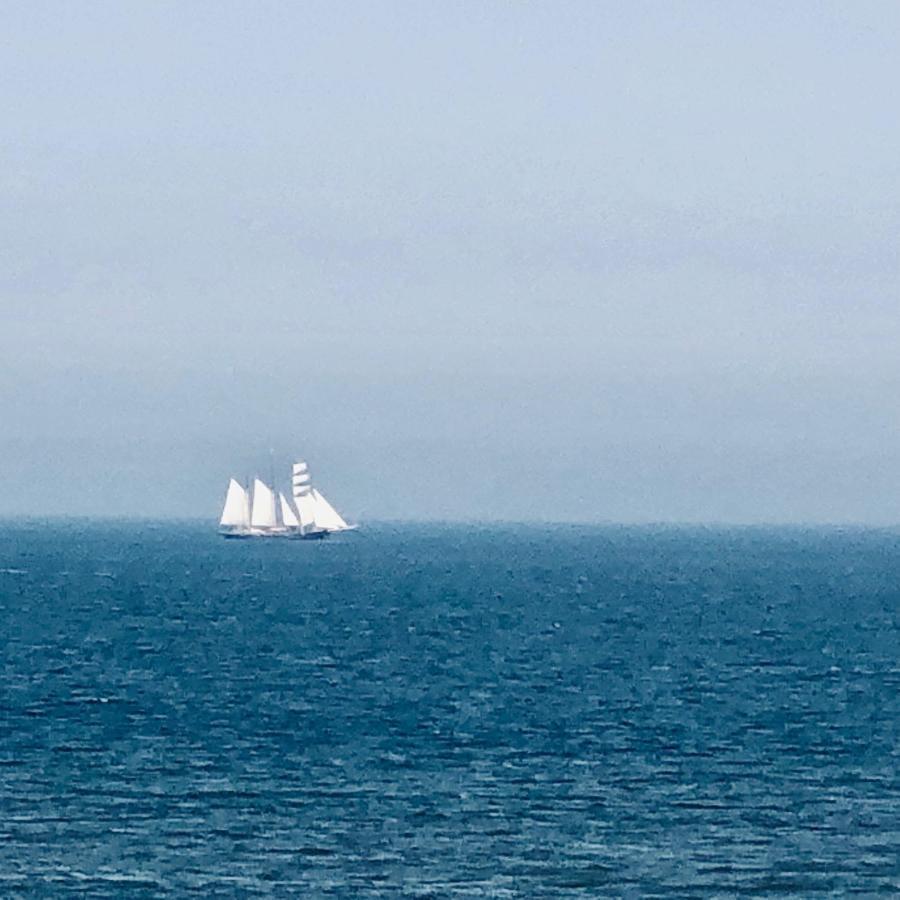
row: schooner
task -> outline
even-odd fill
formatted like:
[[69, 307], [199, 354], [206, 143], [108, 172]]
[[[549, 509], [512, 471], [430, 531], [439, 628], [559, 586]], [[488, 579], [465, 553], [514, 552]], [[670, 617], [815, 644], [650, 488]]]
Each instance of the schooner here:
[[308, 467], [304, 461], [293, 463], [292, 471], [291, 500], [282, 492], [277, 492], [258, 477], [253, 479], [252, 492], [234, 478], [230, 479], [220, 523], [220, 533], [227, 538], [282, 537], [309, 539], [322, 539], [333, 533], [353, 529], [357, 526], [349, 525], [312, 484]]

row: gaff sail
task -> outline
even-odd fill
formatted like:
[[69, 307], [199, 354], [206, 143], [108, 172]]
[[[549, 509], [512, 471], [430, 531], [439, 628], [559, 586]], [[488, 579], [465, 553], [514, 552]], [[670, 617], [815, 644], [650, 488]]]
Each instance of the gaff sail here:
[[275, 496], [273, 491], [257, 477], [254, 481], [251, 523], [252, 528], [275, 528], [277, 524], [276, 513]]
[[301, 524], [290, 503], [282, 492], [279, 496], [283, 525], [288, 528], [299, 528]]
[[247, 528], [250, 523], [249, 496], [246, 489], [232, 477], [229, 483], [224, 506], [220, 521], [220, 526], [230, 528]]
[[293, 464], [292, 473], [292, 492], [294, 501], [298, 511], [301, 528], [305, 531], [315, 527], [315, 504], [312, 494], [311, 479], [307, 464], [301, 460]]

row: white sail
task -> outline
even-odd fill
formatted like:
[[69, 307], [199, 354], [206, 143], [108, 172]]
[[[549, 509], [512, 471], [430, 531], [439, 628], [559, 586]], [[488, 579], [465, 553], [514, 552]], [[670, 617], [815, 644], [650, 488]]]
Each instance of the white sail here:
[[225, 503], [220, 521], [220, 526], [234, 528], [247, 528], [250, 523], [248, 492], [233, 477], [229, 483]]
[[314, 529], [316, 525], [315, 512], [315, 500], [310, 492], [297, 497], [295, 501], [299, 515], [301, 525], [304, 531]]
[[299, 491], [309, 490], [311, 481], [309, 471], [306, 463], [301, 461], [294, 464], [292, 474], [292, 485], [295, 497]]
[[274, 528], [277, 526], [275, 496], [270, 488], [257, 478], [254, 482], [251, 524], [255, 528]]
[[252, 490], [245, 488], [234, 477], [230, 480], [220, 522], [224, 537], [276, 536], [322, 538], [329, 533], [353, 529], [320, 493], [313, 487], [308, 465], [301, 460], [292, 465], [290, 493], [277, 491], [258, 478], [253, 479]]
[[279, 495], [282, 518], [284, 526], [291, 528], [296, 528], [300, 527], [300, 522], [291, 505], [283, 493], [280, 493]]
[[330, 504], [314, 487], [311, 491], [315, 506], [315, 522], [318, 527], [328, 531], [339, 531], [348, 529], [350, 527]]
[[302, 461], [294, 462], [292, 473], [292, 494], [299, 516], [301, 527], [304, 532], [315, 528], [315, 503], [312, 495], [310, 474], [306, 463]]

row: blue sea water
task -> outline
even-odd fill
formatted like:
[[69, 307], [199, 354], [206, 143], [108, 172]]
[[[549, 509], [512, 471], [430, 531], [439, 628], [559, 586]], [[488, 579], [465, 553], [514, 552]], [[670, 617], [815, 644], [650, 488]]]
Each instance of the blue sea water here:
[[892, 531], [578, 527], [378, 526], [328, 542], [222, 541], [205, 525], [33, 523], [0, 525], [0, 896], [550, 897], [587, 896], [818, 896], [900, 894], [900, 534]]

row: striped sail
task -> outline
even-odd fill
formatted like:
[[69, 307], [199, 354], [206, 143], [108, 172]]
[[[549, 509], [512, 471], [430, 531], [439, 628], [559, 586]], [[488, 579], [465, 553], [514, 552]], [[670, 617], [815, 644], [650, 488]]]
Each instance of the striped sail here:
[[304, 462], [301, 461], [294, 463], [292, 471], [292, 483], [293, 493], [295, 497], [309, 492], [311, 488], [311, 480], [308, 465]]

